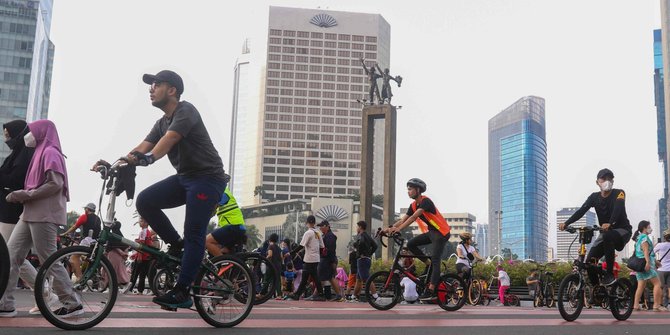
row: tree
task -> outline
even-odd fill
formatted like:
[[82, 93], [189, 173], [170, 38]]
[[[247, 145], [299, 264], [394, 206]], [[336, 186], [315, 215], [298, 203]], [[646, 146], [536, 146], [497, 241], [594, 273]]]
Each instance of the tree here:
[[503, 248], [502, 250], [502, 254], [503, 258], [508, 259], [514, 260], [518, 259], [518, 255], [516, 254], [512, 254], [512, 252], [510, 248]]
[[258, 228], [253, 225], [246, 225], [246, 232], [247, 238], [246, 249], [250, 251], [255, 249], [259, 247], [262, 243], [261, 235], [258, 229]]
[[[282, 226], [282, 234], [283, 238], [288, 238], [292, 240], [296, 239], [296, 211], [288, 214], [285, 221]], [[297, 235], [298, 241], [294, 241], [298, 244], [303, 234], [307, 231], [307, 227], [305, 223], [307, 216], [301, 212], [298, 214], [297, 225], [298, 231]]]
[[262, 185], [258, 185], [260, 186], [256, 186], [254, 190], [254, 197], [258, 197], [258, 202], [259, 204], [262, 203], [262, 199], [265, 198], [266, 193], [265, 192]]

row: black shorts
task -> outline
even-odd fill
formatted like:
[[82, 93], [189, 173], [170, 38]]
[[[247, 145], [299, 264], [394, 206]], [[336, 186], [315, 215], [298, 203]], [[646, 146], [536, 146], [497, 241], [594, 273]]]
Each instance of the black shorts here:
[[319, 262], [318, 267], [318, 272], [319, 280], [322, 281], [328, 281], [334, 278], [335, 278], [336, 272], [337, 263], [327, 260], [323, 260]]
[[221, 228], [218, 228], [211, 233], [213, 238], [221, 245], [231, 250], [235, 250], [236, 245], [244, 244], [244, 240], [246, 235], [246, 231], [243, 226], [237, 225], [228, 225]]

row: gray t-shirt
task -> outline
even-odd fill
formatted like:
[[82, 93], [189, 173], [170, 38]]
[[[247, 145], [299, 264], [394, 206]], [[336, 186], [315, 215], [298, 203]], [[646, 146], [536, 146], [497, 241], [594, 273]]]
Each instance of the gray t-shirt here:
[[157, 121], [152, 129], [145, 139], [145, 141], [155, 144], [165, 135], [168, 130], [174, 131], [180, 134], [183, 138], [169, 151], [168, 156], [171, 163], [177, 171], [178, 175], [191, 176], [199, 176], [210, 175], [224, 179], [223, 163], [211, 140], [206, 128], [198, 111], [193, 105], [185, 101], [180, 101], [177, 107], [171, 118], [163, 117]]

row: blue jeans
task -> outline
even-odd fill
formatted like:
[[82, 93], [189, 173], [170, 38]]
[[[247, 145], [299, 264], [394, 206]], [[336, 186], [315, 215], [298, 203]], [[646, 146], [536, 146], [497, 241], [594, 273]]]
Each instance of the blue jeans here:
[[204, 256], [205, 250], [205, 242], [207, 227], [226, 186], [223, 180], [210, 176], [187, 176], [173, 175], [148, 187], [138, 195], [136, 205], [138, 212], [148, 223], [155, 232], [167, 243], [172, 243], [180, 239], [179, 235], [162, 209], [173, 208], [186, 204], [184, 227], [184, 252], [182, 258], [182, 268], [176, 284], [185, 287], [189, 287], [193, 281]]

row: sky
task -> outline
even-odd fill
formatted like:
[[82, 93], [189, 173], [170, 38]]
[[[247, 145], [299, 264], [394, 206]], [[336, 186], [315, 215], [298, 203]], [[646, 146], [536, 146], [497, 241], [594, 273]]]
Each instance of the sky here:
[[[391, 25], [391, 72], [403, 76], [403, 86], [394, 90], [394, 104], [404, 106], [398, 113], [396, 191], [396, 209], [407, 206], [410, 200], [403, 190], [406, 179], [419, 176], [429, 184], [427, 194], [442, 212], [471, 212], [479, 222], [487, 223], [488, 173], [488, 120], [523, 96], [534, 95], [545, 98], [548, 156], [550, 241], [555, 234], [555, 212], [561, 208], [580, 206], [589, 194], [596, 191], [596, 172], [605, 166], [615, 171], [615, 187], [626, 190], [628, 216], [634, 225], [642, 219], [657, 221], [656, 207], [663, 188], [661, 167], [657, 156], [653, 77], [653, 30], [660, 28], [659, 1], [496, 0], [460, 1], [230, 1], [120, 0], [116, 1], [58, 0], [54, 2], [51, 35], [55, 48], [49, 117], [58, 125], [69, 174], [71, 200], [67, 208], [79, 211], [88, 202], [98, 202], [101, 179], [88, 170], [97, 159], [113, 160], [127, 153], [143, 139], [163, 112], [151, 106], [147, 86], [141, 82], [141, 75], [171, 68], [182, 76], [186, 85], [182, 98], [196, 105], [224, 162], [228, 162], [232, 103], [233, 69], [244, 39], [250, 36], [252, 45], [266, 36], [269, 5], [381, 14]], [[147, 168], [138, 167], [138, 190], [175, 173], [166, 158]], [[135, 234], [139, 228], [131, 226], [134, 203], [120, 201], [116, 211], [126, 235]], [[183, 224], [183, 208], [167, 212], [180, 232]]]

